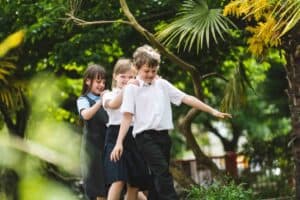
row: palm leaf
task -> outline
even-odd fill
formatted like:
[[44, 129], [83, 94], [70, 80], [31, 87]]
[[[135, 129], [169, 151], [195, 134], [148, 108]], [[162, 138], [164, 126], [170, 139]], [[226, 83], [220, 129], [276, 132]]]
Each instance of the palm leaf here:
[[235, 27], [235, 25], [227, 18], [222, 15], [222, 9], [210, 9], [204, 0], [186, 0], [183, 4], [177, 18], [173, 22], [166, 26], [160, 31], [156, 35], [157, 39], [161, 41], [164, 45], [169, 46], [175, 42], [175, 47], [179, 49], [179, 48], [183, 48], [184, 52], [186, 50], [190, 51], [196, 44], [197, 54], [203, 47], [205, 43], [208, 48], [210, 45], [211, 37], [216, 44], [220, 38], [224, 41], [224, 34], [229, 28], [231, 26]]
[[17, 108], [23, 107], [24, 103], [22, 93], [25, 91], [24, 84], [25, 86], [24, 81], [17, 80], [13, 80], [15, 81], [12, 81], [8, 84], [0, 84], [0, 102], [1, 104], [6, 106], [9, 109], [19, 109]]
[[10, 74], [11, 76], [12, 71], [15, 69], [15, 65], [11, 62], [6, 60], [0, 60], [0, 82], [2, 82], [6, 84], [8, 83], [7, 79]]
[[254, 92], [254, 90], [245, 72], [245, 70], [242, 63], [240, 63], [236, 68], [236, 69], [232, 77], [228, 82], [225, 88], [224, 95], [224, 96], [221, 102], [221, 110], [225, 112], [231, 112], [235, 107], [235, 109], [240, 107], [246, 104], [247, 98], [246, 100], [247, 94], [247, 89], [248, 87], [252, 89]]
[[10, 35], [6, 38], [0, 44], [0, 58], [5, 56], [8, 52], [10, 50], [17, 47], [18, 46], [22, 43], [25, 33], [25, 31], [24, 30], [20, 30]]
[[16, 60], [16, 57], [5, 57], [0, 59], [0, 103], [10, 109], [17, 109], [23, 106], [24, 104], [23, 100], [22, 93], [24, 89], [24, 82], [23, 82], [19, 80], [13, 80], [13, 78], [12, 74], [14, 71], [16, 67], [14, 63], [12, 62]]
[[7, 54], [11, 49], [15, 48], [20, 45], [23, 40], [25, 34], [25, 30], [20, 30], [10, 35], [0, 43], [0, 103], [9, 109], [17, 109], [23, 106], [24, 105], [22, 93], [24, 88], [24, 84], [20, 84], [18, 80], [12, 80], [12, 74], [16, 67], [14, 63], [14, 61], [18, 58], [13, 56], [8, 57]]
[[295, 1], [289, 6], [292, 7], [289, 14], [285, 14], [290, 18], [287, 20], [286, 19], [287, 23], [282, 32], [280, 35], [280, 37], [287, 33], [290, 30], [294, 27], [295, 27], [296, 24], [299, 23], [300, 19], [300, 1]]

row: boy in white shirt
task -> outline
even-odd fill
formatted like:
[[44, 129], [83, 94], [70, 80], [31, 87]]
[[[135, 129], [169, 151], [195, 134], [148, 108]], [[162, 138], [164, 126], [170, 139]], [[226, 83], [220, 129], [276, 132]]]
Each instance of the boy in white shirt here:
[[171, 140], [168, 131], [174, 128], [172, 117], [171, 103], [179, 106], [182, 102], [190, 106], [211, 114], [216, 117], [223, 118], [231, 118], [231, 114], [219, 112], [193, 96], [188, 95], [178, 89], [164, 79], [157, 79], [156, 77], [160, 61], [160, 56], [151, 46], [145, 45], [138, 48], [133, 55], [133, 62], [138, 71], [137, 79], [139, 82], [139, 86], [132, 84], [126, 86], [123, 96], [123, 100], [121, 110], [123, 117], [117, 141], [115, 146], [111, 154], [111, 159], [115, 161], [120, 159], [123, 152], [123, 141], [134, 116], [133, 134], [136, 143], [153, 175], [155, 191], [156, 195], [155, 199], [162, 200], [168, 199], [175, 200], [178, 198], [173, 185], [173, 179], [169, 171], [169, 165], [171, 144]]

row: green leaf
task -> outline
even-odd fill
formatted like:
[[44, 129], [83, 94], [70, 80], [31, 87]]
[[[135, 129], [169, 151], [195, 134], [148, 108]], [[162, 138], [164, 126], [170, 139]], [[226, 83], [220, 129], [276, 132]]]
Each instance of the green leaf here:
[[174, 21], [162, 28], [163, 29], [156, 34], [157, 39], [161, 41], [164, 45], [169, 46], [175, 43], [175, 47], [178, 49], [183, 48], [184, 52], [186, 50], [191, 51], [192, 47], [196, 46], [197, 53], [204, 47], [204, 43], [209, 48], [211, 41], [211, 37], [216, 44], [219, 39], [225, 40], [223, 35], [231, 26], [235, 27], [233, 23], [229, 19], [221, 15], [221, 9], [210, 9], [205, 1], [197, 0], [186, 0], [183, 4], [178, 16]]

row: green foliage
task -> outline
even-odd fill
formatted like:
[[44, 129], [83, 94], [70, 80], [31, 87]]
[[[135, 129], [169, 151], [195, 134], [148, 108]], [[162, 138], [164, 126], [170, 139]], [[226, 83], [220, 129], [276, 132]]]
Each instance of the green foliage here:
[[24, 87], [19, 83], [22, 81], [17, 81], [13, 75], [16, 69], [17, 56], [9, 55], [8, 54], [12, 49], [18, 47], [22, 42], [25, 34], [25, 30], [20, 30], [6, 37], [3, 42], [0, 43], [0, 102], [3, 106], [7, 108], [16, 110], [23, 106], [23, 91]]
[[262, 171], [266, 173], [264, 174], [252, 174], [253, 178], [254, 178], [254, 182], [252, 182], [248, 180], [248, 184], [251, 185], [252, 190], [256, 192], [257, 196], [258, 196], [262, 199], [273, 198], [282, 197], [286, 197], [287, 200], [290, 200], [295, 199], [292, 194], [295, 194], [295, 188], [293, 185], [292, 181], [293, 179], [291, 175], [287, 176], [283, 174], [278, 175], [273, 173], [272, 173], [270, 169], [269, 171]]
[[217, 43], [219, 38], [224, 39], [224, 34], [233, 24], [230, 20], [222, 15], [222, 10], [218, 8], [210, 8], [206, 1], [200, 0], [187, 0], [183, 2], [181, 10], [179, 13], [177, 18], [171, 23], [166, 25], [157, 35], [158, 39], [164, 42], [169, 47], [175, 39], [177, 40], [176, 49], [181, 47], [185, 50], [188, 49], [189, 51], [193, 48], [191, 47], [196, 44], [197, 54], [201, 48], [202, 49], [205, 44], [208, 48], [210, 46], [211, 38]]
[[188, 192], [187, 197], [184, 199], [189, 200], [254, 200], [255, 198], [254, 194], [251, 190], [247, 189], [249, 190], [244, 189], [242, 185], [237, 185], [232, 182], [227, 183], [229, 184], [223, 185], [217, 182], [211, 185], [207, 186], [194, 186], [190, 188], [187, 192]]
[[41, 198], [45, 200], [49, 200], [53, 199], [60, 200], [73, 200], [80, 199], [75, 195], [67, 188], [62, 185], [57, 183], [53, 181], [49, 181], [49, 180], [41, 176], [37, 175], [34, 176], [30, 176], [23, 179], [22, 180], [20, 184], [20, 194], [21, 200], [40, 200]]
[[293, 179], [293, 169], [294, 169], [292, 157], [292, 152], [291, 147], [288, 146], [289, 138], [287, 134], [281, 133], [281, 135], [274, 134], [273, 138], [263, 139], [249, 138], [247, 143], [243, 147], [244, 149], [243, 154], [249, 158], [250, 165], [252, 172], [245, 172], [242, 177], [242, 181], [246, 182], [261, 198], [272, 198], [282, 196], [289, 196], [294, 193], [294, 189], [292, 181]]

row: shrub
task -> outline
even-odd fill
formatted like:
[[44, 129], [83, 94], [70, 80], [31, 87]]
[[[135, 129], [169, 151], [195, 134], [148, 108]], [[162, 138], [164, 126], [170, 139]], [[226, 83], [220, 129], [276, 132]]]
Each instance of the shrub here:
[[246, 190], [241, 184], [239, 185], [234, 184], [233, 182], [229, 182], [228, 184], [224, 185], [217, 182], [207, 186], [194, 186], [187, 190], [187, 195], [185, 199], [188, 200], [251, 200], [255, 199], [254, 194], [250, 189]]

